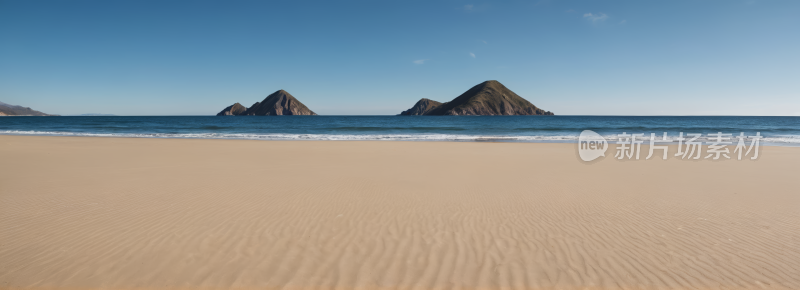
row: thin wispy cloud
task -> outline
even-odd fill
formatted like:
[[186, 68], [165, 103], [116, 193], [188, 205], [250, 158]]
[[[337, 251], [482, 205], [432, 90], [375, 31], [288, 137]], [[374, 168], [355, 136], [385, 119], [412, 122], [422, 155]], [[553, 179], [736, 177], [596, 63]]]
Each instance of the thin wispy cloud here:
[[607, 19], [608, 19], [608, 15], [607, 15], [604, 13], [592, 14], [594, 13], [586, 13], [582, 16], [585, 18], [593, 22], [593, 23], [597, 23], [599, 21], [603, 21]]
[[428, 59], [421, 59], [419, 60], [414, 60], [413, 63], [417, 65], [421, 65], [425, 63]]
[[466, 4], [468, 5], [464, 5], [463, 8], [465, 10], [473, 10], [474, 6], [473, 4]]
[[488, 44], [489, 43], [484, 40], [481, 40], [484, 44]]
[[474, 53], [470, 52], [469, 54], [472, 58], [476, 58], [476, 55]]
[[623, 20], [618, 23], [622, 25], [626, 24], [626, 20]]

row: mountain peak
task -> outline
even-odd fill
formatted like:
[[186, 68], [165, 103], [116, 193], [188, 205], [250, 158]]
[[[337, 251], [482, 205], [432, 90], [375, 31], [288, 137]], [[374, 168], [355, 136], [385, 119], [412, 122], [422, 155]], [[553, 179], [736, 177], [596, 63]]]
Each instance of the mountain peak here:
[[[474, 86], [467, 91], [451, 101], [429, 109], [421, 114], [428, 115], [553, 115], [553, 113], [538, 108], [534, 105], [507, 88], [497, 80], [488, 80]], [[420, 109], [416, 106], [400, 114], [408, 112], [418, 112]]]
[[243, 115], [317, 115], [284, 89], [281, 89], [267, 96], [263, 101], [254, 103], [250, 108], [247, 108], [238, 103], [228, 107], [216, 115], [218, 116], [234, 115], [238, 116]]

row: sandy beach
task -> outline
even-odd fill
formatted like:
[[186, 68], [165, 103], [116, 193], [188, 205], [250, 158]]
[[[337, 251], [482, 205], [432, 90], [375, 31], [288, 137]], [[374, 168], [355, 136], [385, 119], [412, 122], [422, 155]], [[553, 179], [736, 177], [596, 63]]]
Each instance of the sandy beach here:
[[688, 161], [679, 158], [617, 161], [610, 156], [589, 164], [579, 161], [576, 144], [460, 142], [280, 141], [0, 136], [0, 288], [7, 289], [418, 289], [800, 289], [800, 147], [762, 147], [760, 160]]

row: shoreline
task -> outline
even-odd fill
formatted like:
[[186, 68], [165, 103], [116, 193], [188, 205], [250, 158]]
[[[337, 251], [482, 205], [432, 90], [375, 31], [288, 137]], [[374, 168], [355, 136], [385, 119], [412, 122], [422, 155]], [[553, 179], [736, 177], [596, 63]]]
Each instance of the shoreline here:
[[[479, 135], [433, 134], [351, 134], [347, 135], [341, 134], [266, 134], [232, 133], [222, 135], [236, 135], [263, 136], [263, 138], [255, 137], [209, 137], [212, 133], [192, 133], [178, 134], [156, 133], [132, 133], [114, 134], [92, 133], [65, 133], [55, 134], [33, 133], [0, 133], [0, 136], [60, 137], [83, 138], [119, 138], [152, 139], [199, 140], [240, 140], [263, 141], [322, 141], [345, 142], [349, 141], [414, 142], [454, 142], [458, 143], [483, 142], [510, 143], [578, 144], [578, 135], [572, 136], [501, 136]], [[787, 142], [761, 141], [761, 146], [782, 147], [800, 147], [800, 139], [789, 138], [793, 141]], [[605, 136], [609, 145], [617, 144], [610, 134]], [[701, 142], [708, 143], [707, 137], [700, 139]], [[650, 140], [645, 138], [643, 146]], [[186, 136], [168, 136], [170, 135], [188, 135]], [[197, 135], [205, 135], [202, 137], [192, 137]], [[765, 140], [775, 140], [769, 137]], [[304, 138], [297, 136], [311, 136]], [[155, 136], [157, 135], [169, 135], [167, 136]], [[677, 145], [673, 143], [669, 146]], [[737, 140], [733, 137], [732, 141]], [[732, 147], [736, 145], [728, 145]]]

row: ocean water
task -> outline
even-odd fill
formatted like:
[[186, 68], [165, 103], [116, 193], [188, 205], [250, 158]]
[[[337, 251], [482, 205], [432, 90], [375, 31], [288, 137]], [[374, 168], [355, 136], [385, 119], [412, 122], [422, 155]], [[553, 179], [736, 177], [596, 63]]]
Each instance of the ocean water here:
[[750, 136], [760, 133], [765, 145], [800, 146], [800, 117], [739, 117], [717, 116], [239, 116], [235, 117], [197, 116], [66, 116], [62, 117], [0, 117], [0, 134], [13, 135], [80, 136], [162, 138], [252, 139], [261, 140], [391, 140], [414, 141], [490, 141], [513, 142], [575, 142], [581, 131], [592, 130], [615, 141], [616, 135], [625, 132], [629, 134], [642, 133], [649, 137], [651, 132], [660, 137], [666, 131], [670, 139], [677, 137], [678, 132], [707, 134], [721, 132], [736, 135], [740, 133]]

